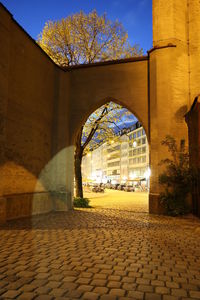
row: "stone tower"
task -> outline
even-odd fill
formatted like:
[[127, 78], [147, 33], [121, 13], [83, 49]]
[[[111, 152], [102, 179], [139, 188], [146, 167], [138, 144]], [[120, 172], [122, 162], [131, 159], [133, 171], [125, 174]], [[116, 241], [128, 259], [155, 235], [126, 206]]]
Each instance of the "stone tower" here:
[[150, 101], [150, 133], [152, 177], [150, 199], [150, 212], [159, 212], [159, 207], [158, 195], [160, 191], [160, 187], [158, 183], [158, 175], [162, 171], [162, 167], [158, 165], [161, 160], [168, 155], [165, 148], [160, 143], [167, 134], [174, 136], [179, 144], [182, 139], [187, 143], [187, 126], [185, 122], [184, 116], [191, 106], [195, 98], [200, 91], [200, 2], [197, 0], [153, 0], [153, 48], [149, 51]]

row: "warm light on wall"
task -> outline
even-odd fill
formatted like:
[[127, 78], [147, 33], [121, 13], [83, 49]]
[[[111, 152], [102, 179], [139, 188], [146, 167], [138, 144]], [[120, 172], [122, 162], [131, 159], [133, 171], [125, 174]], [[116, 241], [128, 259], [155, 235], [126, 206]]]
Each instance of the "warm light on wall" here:
[[130, 179], [132, 179], [132, 180], [136, 178], [136, 177], [135, 173], [131, 173], [130, 175]]
[[144, 175], [147, 180], [151, 175], [151, 171], [150, 168], [148, 168]]

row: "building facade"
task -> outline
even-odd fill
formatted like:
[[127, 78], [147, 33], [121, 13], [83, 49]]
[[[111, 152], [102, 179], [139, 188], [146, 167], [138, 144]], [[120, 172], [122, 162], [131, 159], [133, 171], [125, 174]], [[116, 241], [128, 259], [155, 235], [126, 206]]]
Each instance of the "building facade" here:
[[83, 181], [88, 182], [90, 181], [99, 183], [101, 182], [105, 183], [109, 182], [114, 183], [124, 183], [138, 181], [146, 181], [146, 184], [148, 184], [149, 172], [149, 151], [147, 138], [145, 132], [139, 121], [130, 128], [125, 131], [119, 133], [119, 137], [116, 142], [113, 140], [108, 143], [103, 144], [83, 157], [82, 166]]

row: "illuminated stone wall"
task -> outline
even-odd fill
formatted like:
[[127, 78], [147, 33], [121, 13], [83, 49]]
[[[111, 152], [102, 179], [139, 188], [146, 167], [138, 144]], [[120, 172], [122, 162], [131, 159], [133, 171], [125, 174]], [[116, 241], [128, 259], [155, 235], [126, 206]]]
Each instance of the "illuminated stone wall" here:
[[153, 49], [149, 52], [150, 58], [150, 130], [151, 158], [150, 156], [152, 176], [151, 181], [150, 204], [150, 212], [158, 212], [159, 200], [158, 200], [161, 189], [158, 183], [158, 176], [162, 171], [162, 167], [157, 164], [169, 155], [166, 148], [160, 145], [166, 134], [174, 136], [179, 144], [183, 138], [188, 143], [187, 127], [184, 116], [190, 108], [195, 96], [200, 91], [199, 80], [200, 70], [199, 57], [200, 53], [199, 49], [200, 41], [200, 22], [198, 17], [198, 13], [200, 9], [200, 3], [196, 0], [170, 0], [166, 2], [165, 0], [153, 0]]
[[[60, 159], [67, 168], [65, 153], [63, 149], [68, 145], [68, 93], [68, 81], [67, 74], [59, 69], [27, 34], [14, 20], [11, 15], [4, 7], [0, 6], [0, 122], [0, 219], [10, 219], [22, 216], [50, 211], [54, 209], [63, 209], [63, 201], [57, 200], [55, 191], [62, 190], [62, 198], [71, 192], [67, 190], [66, 172], [64, 177], [59, 170]], [[59, 125], [62, 120], [62, 114], [64, 114], [65, 121], [60, 129]], [[62, 149], [62, 154], [55, 158], [55, 155]], [[61, 141], [59, 134], [62, 134], [63, 141]], [[63, 98], [65, 103], [61, 104]], [[66, 168], [62, 168], [65, 172]]]
[[114, 101], [126, 107], [139, 119], [146, 131], [150, 147], [151, 182], [150, 191], [150, 212], [157, 213], [162, 212], [159, 202], [159, 195], [161, 188], [158, 183], [158, 177], [162, 170], [158, 163], [168, 154], [160, 143], [166, 134], [170, 134], [176, 138], [178, 142], [183, 138], [187, 142], [187, 128], [184, 117], [199, 92], [200, 72], [200, 4], [198, 0], [153, 0], [153, 48], [149, 53], [149, 57], [106, 63], [75, 67], [64, 71], [55, 65], [38, 46], [14, 20], [11, 14], [0, 4], [0, 156], [0, 221], [13, 218], [56, 210], [66, 210], [72, 207], [73, 187], [73, 159], [75, 139], [78, 131], [92, 112], [107, 101]]

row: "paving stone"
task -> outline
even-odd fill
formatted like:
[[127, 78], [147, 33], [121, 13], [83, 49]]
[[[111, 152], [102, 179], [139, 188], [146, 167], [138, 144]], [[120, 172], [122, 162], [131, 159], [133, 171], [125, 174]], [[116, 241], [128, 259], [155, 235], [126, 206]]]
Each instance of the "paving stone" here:
[[35, 285], [37, 287], [41, 287], [45, 285], [48, 281], [45, 279], [36, 279], [32, 281], [31, 284], [31, 285]]
[[112, 295], [120, 297], [120, 296], [124, 296], [125, 294], [125, 290], [117, 288], [114, 288], [110, 289], [110, 290], [109, 294]]
[[180, 287], [179, 283], [175, 282], [171, 281], [173, 282], [166, 282], [166, 287], [171, 288], [179, 288]]
[[112, 269], [106, 270], [108, 269], [102, 269], [104, 270], [100, 270], [100, 273], [109, 275], [113, 274], [113, 270]]
[[76, 289], [84, 292], [87, 292], [88, 290], [88, 292], [92, 290], [94, 287], [90, 285], [82, 285], [78, 286], [78, 289]]
[[74, 290], [78, 287], [78, 284], [69, 282], [66, 282], [62, 284], [61, 283], [60, 288], [61, 288], [69, 291]]
[[53, 300], [53, 296], [49, 295], [41, 295], [37, 296], [34, 300]]
[[144, 285], [140, 284], [141, 285], [138, 285], [137, 289], [139, 290], [137, 291], [148, 292], [153, 292], [153, 287], [149, 285]]
[[31, 300], [36, 298], [37, 294], [34, 292], [26, 292], [17, 297], [18, 300]]
[[82, 296], [83, 292], [84, 291], [76, 290], [72, 290], [70, 291], [65, 295], [71, 299], [75, 298], [78, 299]]
[[189, 294], [191, 298], [193, 298], [200, 299], [200, 291], [190, 291]]
[[32, 284], [26, 284], [22, 286], [21, 286], [20, 290], [24, 291], [25, 292], [31, 292], [35, 290], [36, 288], [36, 286]]
[[40, 295], [44, 294], [48, 294], [52, 289], [50, 287], [44, 286], [42, 287], [38, 287], [40, 288], [35, 289], [35, 292]]
[[129, 291], [128, 293], [128, 297], [132, 298], [133, 299], [144, 299], [144, 293], [139, 291]]
[[[93, 275], [93, 273], [87, 272], [82, 272], [80, 275], [80, 277], [85, 278], [91, 278]], [[105, 276], [107, 275], [99, 274], [95, 274], [94, 276], [100, 275]]]
[[154, 293], [146, 293], [145, 296], [145, 300], [161, 300], [162, 299], [162, 295], [161, 295]]
[[66, 276], [78, 276], [80, 272], [79, 272], [72, 270], [65, 270], [67, 271], [63, 271], [63, 275]]
[[119, 270], [115, 270], [113, 274], [113, 275], [118, 276], [126, 276], [127, 275], [127, 271]]
[[182, 297], [187, 297], [187, 291], [183, 289], [179, 289], [181, 288], [177, 289], [171, 289], [171, 294], [175, 296]]
[[74, 276], [67, 276], [63, 278], [62, 281], [65, 282], [74, 282], [77, 278]]
[[84, 299], [84, 294], [89, 297], [94, 294], [98, 299], [115, 299], [119, 300], [130, 299], [151, 299], [174, 300], [199, 299], [200, 288], [199, 253], [200, 236], [193, 229], [193, 220], [181, 218], [172, 218], [147, 214], [142, 212], [138, 213], [127, 207], [126, 210], [115, 208], [96, 208], [83, 210], [79, 209], [67, 212], [52, 213], [45, 215], [8, 222], [5, 226], [8, 230], [1, 230], [0, 259], [0, 298], [9, 299], [13, 298], [1, 296], [9, 292], [20, 293], [11, 295], [14, 298], [23, 299], [24, 295], [31, 297], [37, 294], [36, 298], [44, 300], [49, 299]]
[[76, 280], [76, 283], [81, 284], [86, 284], [86, 285], [90, 283], [91, 281], [91, 279], [89, 278], [78, 278], [78, 280]]
[[0, 280], [0, 288], [5, 288], [3, 287], [8, 286], [9, 282], [7, 281], [2, 280], [1, 282]]
[[122, 284], [121, 282], [117, 281], [108, 281], [107, 286], [109, 288], [120, 288]]
[[136, 281], [137, 284], [149, 285], [150, 284], [150, 280], [148, 279], [141, 278], [137, 278]]
[[[183, 283], [182, 285], [181, 283], [181, 287], [186, 290], [190, 290], [197, 291], [199, 290], [199, 287], [195, 285], [191, 284], [187, 284]], [[200, 283], [199, 284], [200, 286]]]
[[[93, 279], [106, 279], [108, 276], [109, 275], [101, 273], [96, 273], [98, 274], [94, 274]], [[112, 275], [109, 276], [110, 278]], [[119, 275], [118, 277], [120, 278]]]
[[123, 276], [121, 281], [124, 283], [135, 283], [136, 279], [136, 278], [124, 276], [124, 278]]
[[[52, 289], [55, 288], [59, 288], [61, 286], [62, 282], [56, 281], [49, 281], [44, 285], [42, 286], [45, 287]], [[66, 283], [68, 282], [64, 283], [64, 284], [68, 284]]]
[[129, 272], [127, 276], [133, 278], [137, 278], [142, 277], [142, 273], [133, 272]]
[[57, 275], [59, 274], [48, 277], [48, 281], [60, 281], [65, 277], [62, 275]]
[[19, 289], [21, 286], [22, 288], [23, 282], [19, 280], [15, 282], [13, 282], [11, 283], [6, 286], [6, 287], [8, 290], [12, 290]]
[[100, 279], [96, 279], [92, 280], [90, 284], [94, 286], [101, 286], [99, 287], [103, 286], [106, 286], [106, 280]]
[[166, 284], [162, 281], [158, 280], [152, 280], [151, 283], [151, 285], [156, 286], [160, 286], [161, 287], [165, 285]]
[[66, 293], [66, 290], [59, 288], [55, 288], [51, 290], [49, 294], [55, 297], [56, 298], [62, 296]]
[[166, 287], [156, 287], [155, 290], [156, 293], [161, 294], [170, 294], [170, 289]]
[[163, 295], [163, 300], [179, 300], [180, 298], [175, 296], [169, 295]]
[[117, 300], [117, 297], [113, 295], [102, 295], [100, 298], [100, 300]]
[[[5, 288], [0, 288], [0, 296], [6, 292], [7, 292], [7, 289]], [[0, 297], [0, 299], [1, 299], [1, 298]]]
[[156, 279], [156, 275], [154, 274], [143, 274], [143, 278], [147, 279], [154, 280]]
[[136, 289], [137, 285], [136, 283], [123, 283], [122, 287], [124, 290], [131, 291]]
[[51, 275], [48, 273], [39, 273], [34, 277], [37, 279], [45, 279], [49, 277]]
[[22, 271], [18, 273], [17, 276], [22, 277], [31, 277], [31, 278], [35, 276], [37, 274], [35, 272], [27, 271]]
[[92, 292], [86, 292], [84, 293], [82, 298], [84, 299], [93, 300], [97, 300], [99, 298], [99, 294]]
[[103, 295], [107, 293], [109, 289], [106, 287], [95, 287], [93, 291], [95, 293], [100, 294], [98, 295]]
[[6, 293], [2, 294], [2, 297], [5, 298], [14, 299], [22, 293], [21, 291], [13, 290], [8, 290]]
[[117, 275], [109, 275], [108, 278], [108, 280], [113, 281], [120, 281], [121, 280], [121, 276]]

